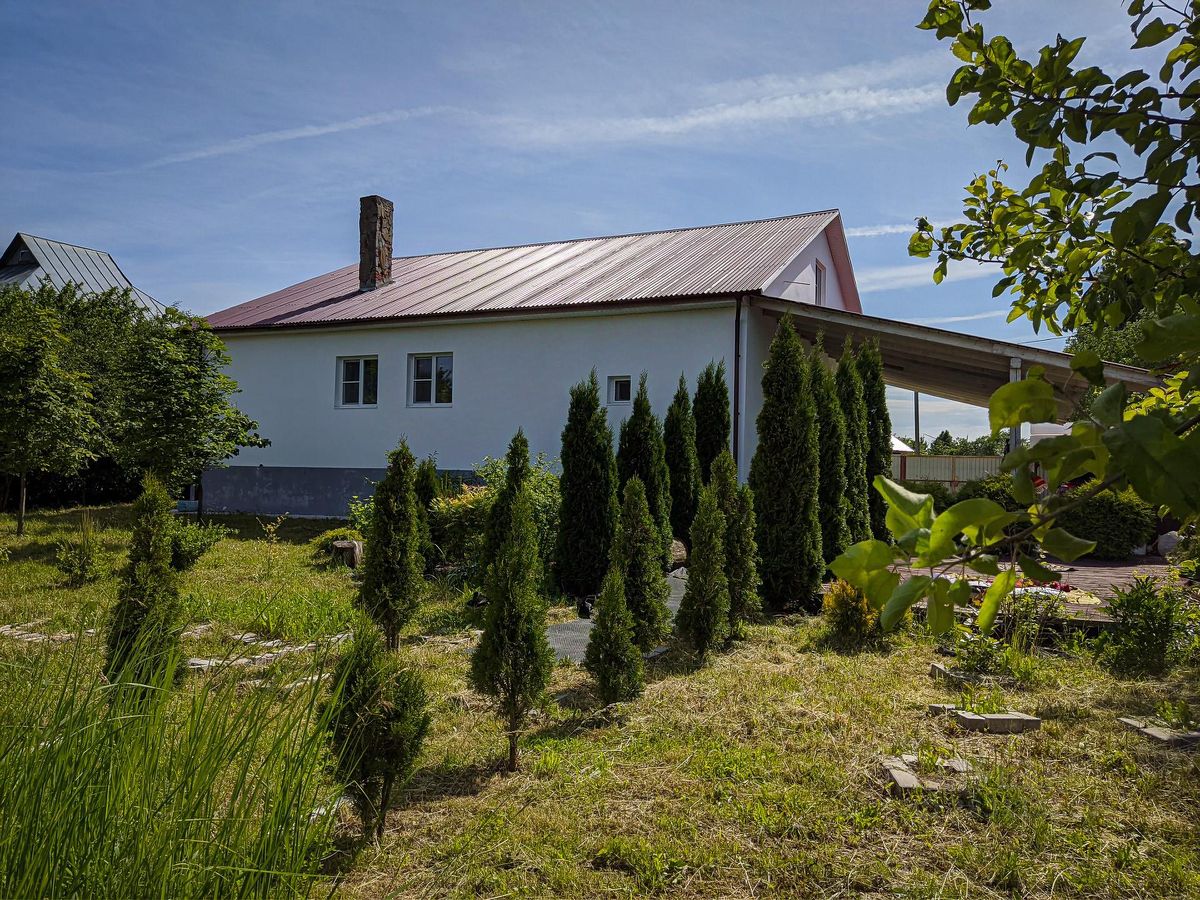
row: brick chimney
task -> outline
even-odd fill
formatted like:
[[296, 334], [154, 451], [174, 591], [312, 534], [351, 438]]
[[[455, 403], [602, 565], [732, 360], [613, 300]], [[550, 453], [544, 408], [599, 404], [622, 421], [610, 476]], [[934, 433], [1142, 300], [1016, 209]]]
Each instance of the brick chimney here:
[[360, 198], [360, 262], [359, 269], [360, 291], [371, 291], [392, 281], [393, 226], [394, 206], [392, 202], [378, 195], [371, 195]]

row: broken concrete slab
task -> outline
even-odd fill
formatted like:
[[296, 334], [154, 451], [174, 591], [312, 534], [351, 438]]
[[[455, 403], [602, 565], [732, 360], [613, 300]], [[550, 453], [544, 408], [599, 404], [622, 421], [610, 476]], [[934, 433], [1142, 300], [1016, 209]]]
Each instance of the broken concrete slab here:
[[1151, 721], [1130, 717], [1122, 717], [1117, 720], [1125, 726], [1170, 749], [1189, 750], [1200, 747], [1200, 731], [1185, 731], [1155, 724]]
[[959, 726], [969, 731], [993, 734], [1017, 734], [1039, 729], [1042, 719], [1018, 712], [979, 714], [965, 710], [954, 710], [951, 714]]
[[[940, 780], [920, 776], [917, 771], [918, 759], [916, 755], [908, 754], [898, 757], [885, 755], [881, 760], [892, 792], [901, 796], [925, 793], [961, 795], [964, 787], [961, 778], [957, 782]], [[938, 760], [937, 767], [952, 779], [970, 772], [970, 764], [963, 760], [954, 758], [945, 760]]]
[[929, 704], [928, 709], [929, 715], [934, 716], [947, 715], [955, 711], [958, 708], [953, 704]]

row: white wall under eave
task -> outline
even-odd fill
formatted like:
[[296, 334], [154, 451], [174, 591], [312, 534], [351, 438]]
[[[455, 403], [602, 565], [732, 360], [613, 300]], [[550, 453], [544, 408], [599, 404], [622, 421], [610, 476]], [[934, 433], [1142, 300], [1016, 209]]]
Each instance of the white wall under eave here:
[[764, 292], [769, 296], [810, 304], [815, 302], [814, 271], [816, 262], [820, 261], [824, 268], [826, 281], [824, 306], [839, 309], [848, 309], [844, 299], [833, 258], [825, 232], [821, 232]]
[[[694, 392], [696, 376], [713, 359], [726, 361], [731, 390], [734, 350], [734, 303], [717, 306], [521, 320], [463, 321], [455, 323], [337, 328], [285, 329], [268, 332], [223, 334], [231, 359], [230, 373], [242, 389], [235, 403], [260, 424], [261, 433], [273, 443], [266, 449], [246, 449], [228, 462], [234, 466], [291, 466], [381, 469], [387, 453], [404, 435], [417, 458], [435, 453], [440, 469], [470, 469], [486, 456], [501, 456], [517, 427], [524, 427], [532, 450], [557, 459], [569, 401], [569, 389], [595, 366], [605, 402], [608, 375], [630, 375], [635, 380], [646, 369], [654, 412], [664, 417], [682, 371]], [[448, 407], [414, 407], [407, 404], [407, 357], [410, 353], [454, 353], [454, 403]], [[375, 408], [341, 408], [334, 404], [338, 357], [375, 354], [379, 359], [379, 402]], [[630, 405], [606, 405], [614, 436]], [[761, 361], [747, 394], [760, 397]], [[742, 411], [752, 433], [758, 405]], [[752, 310], [749, 317], [754, 322], [762, 315]]]

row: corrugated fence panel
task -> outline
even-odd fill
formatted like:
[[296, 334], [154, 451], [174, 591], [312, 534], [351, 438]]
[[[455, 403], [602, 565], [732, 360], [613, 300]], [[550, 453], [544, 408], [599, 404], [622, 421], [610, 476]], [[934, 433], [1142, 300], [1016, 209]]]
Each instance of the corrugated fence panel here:
[[892, 454], [892, 476], [897, 480], [944, 482], [952, 488], [956, 488], [962, 484], [999, 473], [1001, 456], [973, 456]]

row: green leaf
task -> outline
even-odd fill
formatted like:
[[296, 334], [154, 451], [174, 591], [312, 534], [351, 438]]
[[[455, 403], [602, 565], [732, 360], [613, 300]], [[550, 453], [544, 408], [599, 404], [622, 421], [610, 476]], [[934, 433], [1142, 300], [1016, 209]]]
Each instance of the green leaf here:
[[1057, 575], [1038, 560], [1021, 552], [1018, 556], [1018, 565], [1025, 576], [1041, 583], [1049, 583], [1057, 580]]
[[1019, 425], [1026, 422], [1038, 422], [1053, 421], [1057, 416], [1057, 406], [1052, 385], [1041, 377], [1042, 368], [1034, 367], [1024, 379], [1003, 385], [992, 394], [989, 403], [989, 419], [993, 435], [998, 434], [1002, 429]]
[[1108, 427], [1116, 426], [1123, 421], [1126, 398], [1126, 390], [1124, 384], [1117, 382], [1107, 388], [1099, 394], [1093, 402], [1091, 408], [1091, 414], [1099, 422]]
[[874, 487], [888, 502], [886, 521], [888, 528], [901, 539], [915, 532], [919, 533], [930, 528], [933, 522], [933, 495], [915, 493], [882, 475], [877, 475], [874, 480]]
[[886, 632], [893, 630], [903, 615], [915, 602], [921, 598], [932, 582], [931, 576], [913, 575], [894, 590], [887, 602], [880, 616], [880, 625], [882, 630]]
[[1136, 348], [1138, 355], [1143, 359], [1153, 361], [1165, 360], [1182, 354], [1195, 353], [1200, 347], [1200, 317], [1190, 313], [1179, 313], [1162, 319], [1148, 320], [1138, 323], [1143, 335]]
[[951, 584], [945, 577], [934, 579], [927, 606], [927, 624], [930, 631], [936, 635], [945, 633], [953, 627], [954, 621], [953, 603], [949, 598], [949, 592]]
[[1165, 505], [1181, 517], [1200, 513], [1200, 466], [1193, 431], [1186, 442], [1175, 435], [1171, 429], [1159, 419], [1150, 415], [1138, 415], [1106, 431], [1103, 440], [1115, 464], [1125, 475], [1140, 497], [1153, 505]]
[[1084, 348], [1076, 351], [1071, 360], [1071, 368], [1085, 377], [1089, 383], [1095, 386], [1104, 386], [1104, 379], [1103, 362], [1098, 354], [1093, 350]]
[[880, 569], [870, 573], [864, 593], [872, 610], [878, 612], [892, 594], [899, 583], [900, 575], [889, 569]]
[[1062, 528], [1055, 527], [1050, 529], [1041, 540], [1042, 549], [1048, 553], [1065, 562], [1071, 562], [1094, 549], [1096, 545], [1096, 541], [1088, 541], [1075, 537]]
[[999, 519], [1010, 517], [1009, 513], [997, 503], [989, 499], [980, 497], [957, 502], [935, 518], [931, 528], [928, 547], [918, 559], [917, 564], [922, 567], [935, 565], [955, 551], [954, 540], [958, 534], [966, 532], [968, 538], [977, 544], [987, 525]]
[[1000, 570], [997, 557], [990, 554], [983, 554], [968, 561], [967, 566], [974, 571], [985, 575], [994, 576], [1000, 574]]
[[1014, 570], [1008, 569], [1003, 571], [997, 576], [986, 592], [977, 617], [977, 625], [981, 633], [988, 634], [993, 626], [1001, 601], [1015, 588], [1016, 576]]
[[1133, 48], [1140, 49], [1154, 46], [1166, 40], [1179, 30], [1179, 25], [1165, 23], [1161, 18], [1157, 17], [1144, 25], [1137, 35]]
[[866, 540], [855, 544], [830, 563], [829, 567], [833, 574], [860, 589], [865, 591], [871, 574], [890, 565], [896, 558], [895, 548], [885, 542], [876, 540]]

